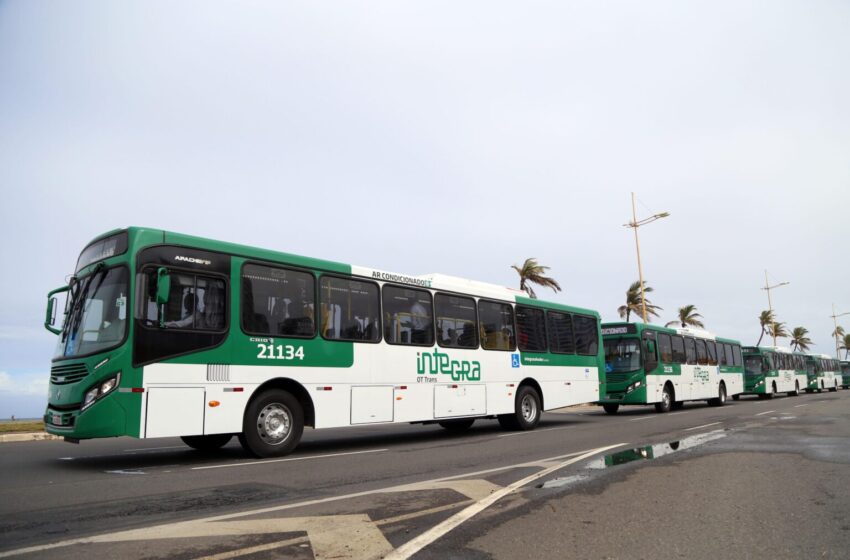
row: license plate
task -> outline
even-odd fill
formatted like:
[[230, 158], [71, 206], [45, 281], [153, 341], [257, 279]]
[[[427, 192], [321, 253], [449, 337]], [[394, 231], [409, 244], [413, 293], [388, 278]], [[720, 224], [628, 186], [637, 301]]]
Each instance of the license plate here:
[[53, 416], [52, 414], [52, 423], [55, 425], [62, 425], [62, 419], [61, 415], [54, 414]]

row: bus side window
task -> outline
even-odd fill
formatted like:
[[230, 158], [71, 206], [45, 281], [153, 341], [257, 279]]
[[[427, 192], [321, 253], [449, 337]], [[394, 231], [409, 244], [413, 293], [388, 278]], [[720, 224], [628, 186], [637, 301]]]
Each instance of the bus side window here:
[[437, 342], [441, 347], [474, 349], [478, 347], [478, 343], [476, 311], [476, 304], [474, 299], [470, 298], [437, 293], [434, 299], [436, 318]]
[[511, 304], [479, 300], [479, 321], [481, 329], [482, 348], [489, 350], [513, 351], [516, 347], [516, 340], [514, 328], [513, 310]]
[[599, 348], [599, 337], [596, 318], [579, 315], [574, 315], [574, 321], [576, 350], [578, 355], [597, 355]]
[[518, 346], [521, 351], [536, 352], [545, 352], [547, 348], [545, 322], [545, 315], [543, 309], [520, 306], [516, 306], [516, 318], [518, 334]]
[[399, 286], [383, 285], [382, 296], [384, 319], [384, 340], [390, 344], [419, 345], [432, 346], [434, 342], [434, 328], [431, 292]]
[[706, 346], [708, 353], [708, 365], [718, 365], [717, 354], [717, 349], [715, 341], [706, 341]]
[[743, 359], [741, 351], [741, 346], [735, 345], [731, 348], [733, 349], [734, 363], [734, 367], [743, 367]]
[[685, 344], [686, 356], [686, 363], [690, 365], [696, 365], [697, 361], [696, 347], [694, 339], [689, 337], [684, 339]]
[[696, 339], [697, 364], [702, 365], [708, 365], [708, 358], [705, 341], [701, 339]]
[[717, 364], [721, 366], [727, 365], [725, 362], [725, 345], [719, 342], [716, 344], [717, 354]]
[[655, 370], [658, 365], [658, 356], [654, 333], [649, 332], [645, 332], [643, 337], [644, 341], [643, 349], [644, 353], [644, 371], [648, 374]]
[[550, 352], [564, 354], [575, 354], [575, 344], [572, 319], [571, 315], [553, 311], [546, 311], [549, 340]]
[[325, 339], [364, 342], [379, 342], [381, 337], [379, 326], [380, 312], [379, 289], [377, 284], [359, 280], [329, 276], [322, 276], [320, 280], [321, 333]]
[[684, 340], [682, 336], [678, 335], [672, 335], [672, 342], [673, 362], [679, 364], [683, 364], [687, 362], [686, 356]]
[[670, 363], [674, 362], [671, 336], [669, 334], [659, 333], [657, 339], [658, 345], [658, 349], [660, 356], [660, 361], [664, 363]]

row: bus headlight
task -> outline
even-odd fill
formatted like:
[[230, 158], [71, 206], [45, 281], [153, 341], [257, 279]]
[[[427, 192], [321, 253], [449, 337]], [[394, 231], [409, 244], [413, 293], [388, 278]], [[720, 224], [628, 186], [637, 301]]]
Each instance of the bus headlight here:
[[117, 374], [110, 378], [93, 387], [86, 392], [81, 409], [81, 411], [86, 409], [99, 399], [111, 392], [118, 386], [120, 379], [120, 371]]

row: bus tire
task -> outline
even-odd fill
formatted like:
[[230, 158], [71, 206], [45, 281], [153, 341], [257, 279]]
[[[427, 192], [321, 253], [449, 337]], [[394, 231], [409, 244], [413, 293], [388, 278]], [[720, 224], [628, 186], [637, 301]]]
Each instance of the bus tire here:
[[836, 381], [833, 387], [828, 390], [831, 392], [837, 392], [838, 390], [838, 386]]
[[541, 411], [540, 398], [536, 390], [532, 386], [524, 385], [518, 389], [515, 399], [515, 410], [513, 414], [499, 415], [498, 418], [500, 424], [504, 429], [525, 431], [534, 429], [539, 422], [541, 415]]
[[605, 403], [602, 405], [604, 410], [607, 414], [613, 415], [617, 413], [619, 408], [619, 403]]
[[232, 438], [232, 434], [213, 434], [211, 435], [181, 436], [181, 440], [189, 447], [200, 451], [214, 451], [226, 445]]
[[441, 427], [451, 432], [460, 432], [465, 431], [470, 428], [473, 424], [475, 420], [474, 418], [467, 418], [465, 419], [449, 420], [437, 422]]
[[684, 409], [685, 402], [683, 401], [674, 401], [671, 405], [671, 409], [674, 410], [680, 410]]
[[246, 408], [243, 423], [243, 432], [238, 436], [241, 444], [246, 451], [260, 458], [282, 456], [291, 452], [300, 441], [304, 426], [303, 410], [297, 399], [290, 393], [279, 389], [269, 389], [254, 397]]
[[655, 403], [655, 410], [660, 413], [666, 413], [670, 411], [673, 405], [674, 400], [674, 396], [673, 391], [669, 384], [664, 386], [662, 394], [662, 398], [661, 402]]
[[799, 381], [795, 381], [795, 390], [793, 391], [789, 391], [786, 396], [799, 396], [800, 392]]
[[726, 392], [725, 383], [721, 382], [718, 389], [718, 397], [709, 400], [708, 403], [711, 406], [719, 407], [725, 405], [727, 397]]

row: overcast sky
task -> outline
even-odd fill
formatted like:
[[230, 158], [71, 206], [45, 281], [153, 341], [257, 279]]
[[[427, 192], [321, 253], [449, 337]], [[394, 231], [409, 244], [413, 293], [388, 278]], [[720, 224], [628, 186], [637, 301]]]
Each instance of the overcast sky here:
[[540, 297], [599, 310], [605, 320], [615, 320], [629, 284], [638, 278], [633, 235], [622, 225], [631, 219], [630, 192], [637, 192], [639, 217], [667, 210], [672, 216], [640, 230], [645, 274], [665, 323], [675, 317], [677, 307], [695, 303], [709, 330], [753, 345], [759, 335], [758, 314], [767, 307], [763, 273], [791, 284], [772, 292], [777, 315], [790, 327], [807, 326], [819, 352], [833, 352], [831, 306], [850, 312], [848, 245], [850, 232], [850, 4], [845, 1], [563, 2], [46, 2], [21, 0], [0, 2], [0, 353], [0, 418], [41, 415], [55, 337], [42, 328], [46, 292], [63, 284], [85, 243], [107, 230], [136, 224], [412, 274], [439, 272], [505, 285], [518, 284], [512, 265], [535, 256], [563, 286], [562, 294], [539, 289]]

